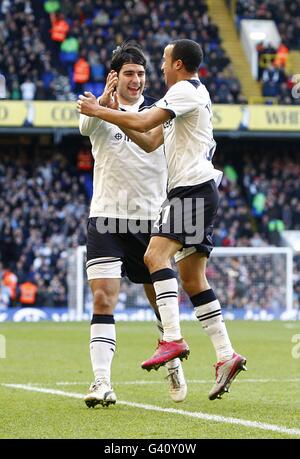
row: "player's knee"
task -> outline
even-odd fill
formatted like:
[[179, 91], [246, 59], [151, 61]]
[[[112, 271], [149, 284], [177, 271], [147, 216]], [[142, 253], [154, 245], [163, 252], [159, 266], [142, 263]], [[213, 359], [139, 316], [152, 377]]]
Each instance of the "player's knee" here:
[[181, 283], [183, 288], [188, 295], [191, 296], [206, 290], [209, 288], [208, 283], [205, 277], [201, 278], [193, 279], [181, 279]]
[[93, 297], [94, 309], [94, 313], [103, 314], [111, 314], [115, 306], [114, 301], [114, 300], [111, 295], [110, 295], [103, 289], [97, 289], [94, 293]]
[[144, 262], [146, 266], [147, 266], [150, 271], [152, 269], [150, 269], [152, 265], [154, 260], [153, 255], [153, 251], [148, 249], [145, 254], [144, 257]]
[[158, 266], [160, 266], [162, 262], [160, 254], [156, 251], [158, 250], [151, 249], [148, 249], [144, 256], [144, 262], [150, 272], [152, 272], [156, 270]]
[[144, 256], [144, 262], [150, 272], [154, 272], [161, 269], [166, 268], [164, 267], [169, 267], [170, 263], [169, 259], [166, 254], [162, 252], [162, 250], [158, 247], [148, 247], [148, 248]]

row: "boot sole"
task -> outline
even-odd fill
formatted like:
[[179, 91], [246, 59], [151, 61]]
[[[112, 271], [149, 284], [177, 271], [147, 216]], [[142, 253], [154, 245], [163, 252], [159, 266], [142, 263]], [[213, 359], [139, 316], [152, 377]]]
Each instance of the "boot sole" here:
[[109, 407], [107, 406], [116, 404], [116, 400], [113, 401], [109, 400], [108, 400], [90, 399], [89, 400], [85, 400], [85, 404], [86, 404], [88, 408], [93, 408], [98, 405], [102, 405], [104, 407]]

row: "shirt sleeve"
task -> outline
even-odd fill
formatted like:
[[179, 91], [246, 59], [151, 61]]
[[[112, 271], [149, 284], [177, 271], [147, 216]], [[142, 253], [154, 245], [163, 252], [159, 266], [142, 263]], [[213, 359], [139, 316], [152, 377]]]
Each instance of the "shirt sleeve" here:
[[[167, 91], [166, 95], [155, 104], [159, 108], [165, 109], [170, 112], [173, 118], [180, 116], [192, 111], [199, 106], [199, 102], [201, 104], [202, 97], [199, 98], [199, 94], [196, 93], [197, 90], [188, 82], [183, 81], [175, 84]], [[203, 99], [203, 103], [205, 103], [204, 98]]]
[[79, 128], [81, 135], [86, 136], [90, 136], [97, 127], [101, 124], [102, 120], [96, 117], [91, 117], [81, 114], [80, 113], [79, 124]]

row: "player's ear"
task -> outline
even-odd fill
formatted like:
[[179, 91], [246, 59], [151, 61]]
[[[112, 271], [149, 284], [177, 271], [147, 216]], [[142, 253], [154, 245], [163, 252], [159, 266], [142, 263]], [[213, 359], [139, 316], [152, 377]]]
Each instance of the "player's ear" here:
[[175, 68], [176, 70], [180, 70], [184, 67], [183, 63], [181, 59], [179, 59], [175, 61]]

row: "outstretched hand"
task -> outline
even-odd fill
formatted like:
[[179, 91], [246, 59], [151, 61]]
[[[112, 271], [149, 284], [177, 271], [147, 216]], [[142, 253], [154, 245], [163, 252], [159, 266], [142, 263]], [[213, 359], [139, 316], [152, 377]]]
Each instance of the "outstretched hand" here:
[[90, 92], [84, 92], [84, 95], [79, 95], [79, 99], [77, 101], [77, 111], [80, 113], [91, 117], [96, 116], [97, 111], [99, 108], [99, 104], [96, 97]]
[[84, 95], [80, 95], [77, 101], [77, 111], [82, 114], [93, 117], [96, 116], [96, 111], [99, 107], [99, 105], [113, 109], [118, 110], [119, 106], [118, 98], [116, 90], [116, 86], [118, 81], [118, 77], [117, 72], [111, 71], [107, 77], [106, 84], [103, 93], [98, 100], [91, 92], [84, 92]]
[[116, 92], [116, 88], [118, 81], [118, 73], [113, 70], [109, 72], [109, 73], [106, 80], [106, 84], [103, 93], [100, 98], [98, 103], [102, 106], [107, 107], [113, 109], [118, 109], [118, 101]]

